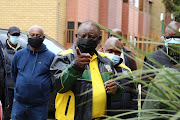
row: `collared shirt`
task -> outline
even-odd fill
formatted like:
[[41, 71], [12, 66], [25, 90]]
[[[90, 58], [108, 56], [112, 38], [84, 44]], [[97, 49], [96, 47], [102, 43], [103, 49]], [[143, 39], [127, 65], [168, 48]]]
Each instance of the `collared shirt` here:
[[97, 118], [101, 117], [105, 114], [106, 104], [106, 92], [102, 78], [98, 67], [97, 55], [95, 53], [92, 57], [92, 58], [89, 64], [91, 75], [92, 82], [93, 94], [93, 101], [92, 99], [93, 103], [92, 118]]
[[18, 49], [19, 47], [20, 49], [20, 44], [18, 43], [16, 47], [17, 48], [12, 47], [9, 42], [9, 40], [7, 40], [7, 42], [8, 46], [16, 52]]

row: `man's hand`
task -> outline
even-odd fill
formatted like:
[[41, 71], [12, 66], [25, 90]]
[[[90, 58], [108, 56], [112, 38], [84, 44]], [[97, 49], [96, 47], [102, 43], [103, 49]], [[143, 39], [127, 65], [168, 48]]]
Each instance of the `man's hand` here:
[[76, 64], [81, 68], [84, 68], [84, 66], [89, 64], [91, 57], [92, 56], [88, 53], [81, 53], [79, 49], [80, 48], [76, 48], [77, 52], [77, 55], [75, 59]]
[[117, 85], [115, 81], [114, 80], [110, 80], [106, 82], [105, 83], [105, 88], [107, 92], [108, 93], [115, 94], [117, 90]]

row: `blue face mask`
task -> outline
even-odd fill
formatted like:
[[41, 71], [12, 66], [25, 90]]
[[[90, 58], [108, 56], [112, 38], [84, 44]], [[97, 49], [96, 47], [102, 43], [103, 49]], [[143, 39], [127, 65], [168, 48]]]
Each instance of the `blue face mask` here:
[[112, 59], [113, 63], [114, 66], [118, 64], [119, 64], [120, 60], [120, 56], [109, 53], [105, 53], [106, 55]]
[[168, 47], [168, 44], [180, 44], [180, 38], [169, 38], [171, 39], [166, 39], [165, 42], [165, 46]]
[[171, 39], [166, 39], [165, 41], [165, 45], [167, 50], [167, 54], [170, 56], [174, 59], [178, 61], [180, 61], [180, 46], [179, 48], [180, 44], [180, 38], [169, 38]]
[[19, 36], [10, 36], [10, 42], [14, 45], [16, 45], [17, 44], [19, 40]]

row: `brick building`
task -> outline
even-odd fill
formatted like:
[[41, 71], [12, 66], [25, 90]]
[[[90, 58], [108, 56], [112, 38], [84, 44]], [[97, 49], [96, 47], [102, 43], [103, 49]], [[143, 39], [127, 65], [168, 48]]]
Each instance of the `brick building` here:
[[29, 27], [33, 25], [39, 25], [43, 27], [46, 34], [48, 35], [59, 42], [63, 45], [64, 45], [64, 41], [65, 37], [64, 35], [65, 31], [66, 19], [66, 0], [0, 0], [0, 28], [4, 28], [8, 29], [11, 26], [15, 26], [19, 27], [22, 31], [28, 31]]
[[100, 16], [99, 23], [110, 29], [117, 28], [121, 29], [125, 38], [133, 40], [133, 39], [139, 37], [137, 36], [145, 35], [148, 33], [150, 33], [150, 17], [151, 4], [151, 0], [100, 0], [100, 9], [99, 14]]
[[66, 35], [65, 43], [64, 43], [66, 48], [67, 48], [71, 47], [74, 42], [75, 42], [76, 38], [75, 39], [75, 34], [79, 25], [84, 21], [88, 21], [86, 20], [97, 22], [98, 24], [99, 20], [99, 0], [67, 0], [67, 11], [66, 28], [66, 32], [65, 37]]
[[151, 29], [151, 33], [157, 34], [161, 34], [162, 32], [161, 28], [162, 30], [162, 24], [160, 20], [160, 15], [161, 13], [165, 13], [165, 7], [161, 0], [153, 0], [152, 10], [151, 14], [154, 19], [151, 19], [151, 25], [152, 23]]
[[[69, 48], [75, 40], [75, 33], [80, 23], [87, 20], [91, 20], [100, 24], [110, 29], [117, 28], [122, 29], [122, 31], [124, 35], [127, 39], [129, 39], [133, 40], [138, 37], [139, 33], [141, 35], [145, 35], [150, 32], [150, 20], [151, 0], [85, 0], [87, 1], [81, 0], [67, 0], [67, 25], [66, 29], [67, 29], [66, 35], [66, 39], [65, 44], [66, 48]], [[102, 38], [103, 43], [104, 43], [106, 39], [107, 41], [108, 35], [107, 31], [102, 31], [103, 40]], [[129, 38], [127, 37], [130, 36]]]
[[[23, 31], [28, 31], [29, 27], [33, 25], [39, 25], [43, 27], [45, 31], [45, 33], [51, 37], [56, 40], [67, 48], [68, 48], [76, 41], [75, 34], [78, 27], [83, 21], [90, 20], [101, 24], [109, 29], [118, 28], [122, 29], [125, 38], [129, 40], [133, 40], [139, 36], [145, 35], [151, 33], [156, 33], [161, 34], [161, 23], [159, 17], [161, 12], [166, 12], [163, 4], [158, 0], [50, 0], [52, 1], [46, 0], [41, 1], [39, 0], [33, 0], [29, 1], [25, 0], [16, 0], [10, 1], [0, 0], [1, 5], [0, 6], [0, 28], [7, 28], [7, 29], [11, 26], [17, 26]], [[102, 30], [102, 37], [103, 43], [108, 37], [108, 32]], [[152, 19], [154, 16], [157, 20]]]
[[162, 12], [164, 20], [165, 24], [164, 27], [165, 29], [165, 26], [171, 22], [171, 14], [166, 11], [168, 10], [166, 10], [164, 5], [161, 0], [153, 0], [152, 2], [152, 6], [151, 17], [152, 15], [153, 19], [151, 19], [151, 25], [152, 23], [151, 28], [151, 33], [158, 34], [162, 34], [162, 21], [160, 21], [160, 15]]

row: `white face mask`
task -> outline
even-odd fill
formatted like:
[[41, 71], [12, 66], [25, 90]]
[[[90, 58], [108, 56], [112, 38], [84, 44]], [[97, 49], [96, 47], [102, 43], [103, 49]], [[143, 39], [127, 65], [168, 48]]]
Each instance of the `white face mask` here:
[[120, 60], [120, 56], [109, 53], [105, 53], [106, 55], [112, 59], [113, 63], [113, 65], [115, 65], [119, 64]]
[[180, 61], [180, 38], [170, 38], [165, 40], [165, 45], [167, 50], [167, 54], [173, 58], [174, 59], [178, 61]]
[[10, 39], [9, 39], [12, 44], [15, 45], [17, 44], [19, 40], [19, 36], [11, 36], [10, 34]]
[[165, 46], [168, 47], [168, 44], [180, 44], [180, 38], [171, 38], [163, 40], [165, 41]]

